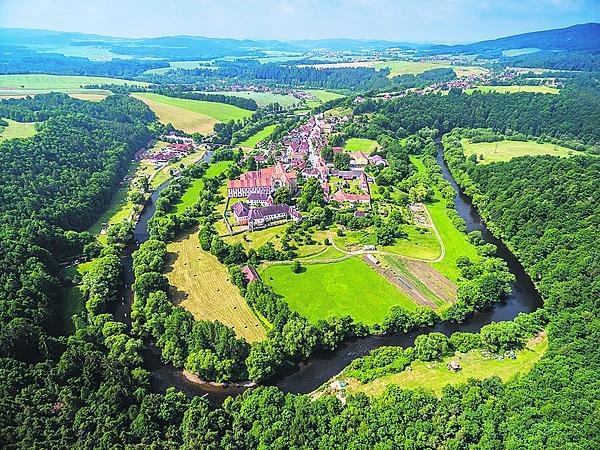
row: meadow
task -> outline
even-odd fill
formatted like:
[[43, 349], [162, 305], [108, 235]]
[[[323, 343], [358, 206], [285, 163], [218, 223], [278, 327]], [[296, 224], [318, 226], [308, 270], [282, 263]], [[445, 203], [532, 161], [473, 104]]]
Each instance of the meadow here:
[[[498, 376], [505, 382], [519, 374], [523, 374], [529, 372], [536, 362], [541, 358], [548, 348], [548, 337], [543, 334], [536, 338], [529, 340], [525, 348], [516, 352], [516, 359], [504, 358], [500, 360], [495, 357], [484, 358], [479, 350], [473, 350], [469, 352], [448, 357], [439, 362], [429, 362], [415, 361], [406, 369], [400, 373], [388, 375], [363, 384], [353, 379], [348, 380], [348, 393], [364, 392], [369, 395], [374, 396], [381, 394], [391, 383], [405, 389], [423, 389], [434, 392], [437, 396], [441, 395], [443, 386], [466, 383], [468, 379], [484, 379], [494, 376]], [[462, 369], [456, 372], [449, 371], [446, 365], [450, 361], [457, 361]]]
[[475, 88], [465, 90], [467, 93], [471, 93], [475, 91], [486, 92], [511, 93], [525, 92], [532, 93], [557, 94], [561, 91], [558, 88], [546, 86], [528, 86], [511, 85], [507, 86], [479, 86]]
[[363, 152], [370, 153], [379, 147], [377, 141], [369, 139], [361, 138], [349, 138], [344, 144], [344, 150], [350, 152], [357, 152], [359, 151]]
[[173, 288], [175, 302], [192, 313], [197, 320], [219, 321], [228, 326], [232, 327], [238, 335], [243, 337], [250, 342], [260, 341], [266, 337], [265, 329], [239, 292], [238, 288], [229, 281], [229, 274], [226, 267], [219, 263], [215, 256], [200, 249], [196, 233], [191, 233], [167, 245], [171, 261], [170, 266], [166, 274]]
[[238, 120], [252, 115], [250, 111], [226, 104], [214, 102], [174, 98], [152, 93], [137, 93], [132, 95], [145, 102], [155, 113], [159, 118], [162, 123], [172, 123], [175, 128], [180, 129], [188, 133], [198, 132], [204, 134], [208, 134], [212, 132], [215, 124], [219, 122], [227, 122], [230, 120]]
[[0, 141], [15, 138], [24, 138], [33, 136], [36, 132], [35, 127], [35, 122], [17, 122], [13, 120], [9, 119], [3, 119], [8, 123], [8, 127], [0, 127]]
[[390, 73], [387, 77], [391, 78], [399, 75], [410, 74], [416, 75], [431, 70], [441, 68], [452, 68], [459, 77], [485, 73], [488, 71], [484, 68], [473, 66], [459, 66], [444, 62], [436, 61], [384, 61], [373, 64], [376, 70], [380, 70], [386, 68], [390, 69]]
[[74, 90], [78, 91], [82, 91], [81, 86], [90, 85], [115, 84], [113, 85], [135, 84], [145, 86], [149, 83], [121, 79], [104, 77], [78, 76], [36, 74], [19, 74], [17, 75], [0, 75], [0, 91], [8, 95], [12, 90], [16, 95], [19, 91], [23, 95], [37, 91], [43, 92], [52, 91], [70, 92]]
[[301, 103], [301, 101], [290, 95], [285, 95], [268, 92], [238, 91], [211, 91], [210, 94], [217, 94], [248, 98], [255, 100], [258, 106], [266, 106], [275, 103], [279, 103], [282, 107], [286, 108], [295, 104]]
[[269, 265], [260, 272], [264, 282], [272, 286], [276, 293], [281, 294], [290, 307], [313, 322], [336, 315], [341, 316], [349, 315], [355, 320], [371, 325], [382, 321], [392, 306], [399, 305], [412, 311], [415, 307], [415, 303], [377, 273], [358, 257], [354, 257], [338, 262], [319, 264], [304, 264], [302, 273], [294, 273], [289, 265]]
[[[203, 178], [199, 178], [194, 180], [189, 188], [184, 192], [179, 201], [174, 206], [175, 212], [179, 213], [184, 211], [195, 204], [201, 191], [202, 191], [204, 184]], [[231, 165], [231, 161], [220, 161], [210, 165], [205, 175], [208, 177], [214, 177], [219, 175]]]
[[336, 93], [331, 91], [320, 89], [305, 89], [304, 91], [311, 94], [317, 98], [317, 101], [307, 101], [306, 103], [308, 107], [313, 108], [319, 106], [319, 105], [328, 101], [333, 100], [344, 97], [344, 95]]
[[494, 142], [469, 143], [468, 139], [462, 139], [461, 143], [467, 156], [474, 154], [478, 156], [483, 155], [484, 159], [479, 162], [482, 164], [488, 164], [494, 162], [507, 161], [515, 157], [528, 155], [532, 156], [547, 155], [562, 157], [567, 157], [583, 153], [557, 145], [549, 143], [545, 143], [541, 144], [533, 141], [514, 141], [506, 140]]
[[276, 128], [277, 125], [269, 125], [264, 128], [246, 140], [238, 144], [239, 147], [254, 149], [258, 143], [272, 134]]

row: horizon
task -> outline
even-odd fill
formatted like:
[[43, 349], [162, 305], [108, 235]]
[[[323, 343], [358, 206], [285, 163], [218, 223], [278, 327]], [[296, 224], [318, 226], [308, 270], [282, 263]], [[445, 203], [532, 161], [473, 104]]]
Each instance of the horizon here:
[[41, 0], [4, 0], [0, 6], [0, 27], [89, 34], [109, 37], [134, 39], [173, 36], [207, 37], [211, 38], [286, 41], [332, 39], [377, 40], [409, 43], [458, 44], [495, 39], [506, 36], [600, 22], [600, 0], [530, 0], [523, 2], [512, 0], [506, 2], [465, 0], [431, 0], [426, 11], [417, 0], [408, 0], [399, 4], [390, 0], [336, 0], [330, 3], [319, 0], [298, 1], [251, 0], [243, 5], [237, 5], [231, 0], [212, 5], [211, 1], [173, 0], [174, 7], [165, 9], [159, 0], [119, 2], [115, 0], [94, 0], [81, 4], [72, 0], [58, 0], [51, 5]]

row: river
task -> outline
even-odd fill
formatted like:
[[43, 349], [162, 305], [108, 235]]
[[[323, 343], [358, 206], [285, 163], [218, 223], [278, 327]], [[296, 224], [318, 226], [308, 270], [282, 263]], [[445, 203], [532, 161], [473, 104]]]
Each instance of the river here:
[[[440, 323], [433, 327], [422, 329], [407, 333], [371, 336], [351, 340], [344, 343], [337, 351], [318, 354], [292, 372], [269, 383], [288, 393], [309, 393], [343, 370], [352, 360], [367, 355], [374, 349], [384, 346], [411, 346], [418, 335], [435, 331], [448, 335], [457, 331], [478, 332], [483, 326], [493, 322], [514, 319], [520, 312], [529, 313], [542, 306], [542, 301], [532, 281], [515, 256], [504, 243], [490, 233], [468, 197], [462, 193], [453, 178], [443, 158], [441, 146], [438, 142], [438, 153], [436, 159], [442, 170], [443, 176], [452, 186], [456, 193], [455, 203], [458, 214], [465, 220], [468, 231], [480, 230], [484, 241], [497, 246], [497, 254], [506, 261], [510, 270], [515, 276], [516, 280], [512, 287], [512, 292], [506, 302], [496, 305], [487, 312], [477, 312], [464, 324], [448, 323]], [[186, 379], [181, 371], [171, 366], [164, 366], [160, 360], [160, 351], [150, 343], [144, 354], [145, 368], [151, 371], [151, 382], [154, 390], [163, 392], [170, 387], [174, 387], [190, 396], [199, 395], [206, 396], [213, 405], [219, 405], [226, 397], [240, 393], [245, 389], [240, 387], [225, 387], [198, 385]], [[126, 301], [117, 307], [115, 313], [118, 319], [130, 324], [130, 313], [133, 296], [131, 290], [133, 279], [130, 250], [125, 260], [127, 291]], [[136, 239], [141, 243], [148, 238], [147, 223], [156, 210], [155, 203], [161, 190], [168, 186], [168, 181], [157, 189], [141, 215], [135, 230]]]

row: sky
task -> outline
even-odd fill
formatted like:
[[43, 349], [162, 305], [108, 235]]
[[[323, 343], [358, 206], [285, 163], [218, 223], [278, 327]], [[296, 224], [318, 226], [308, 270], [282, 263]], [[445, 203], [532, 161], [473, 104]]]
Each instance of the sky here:
[[292, 40], [336, 37], [406, 41], [458, 43], [475, 41], [531, 31], [563, 27], [579, 23], [600, 22], [600, 0], [236, 0], [0, 0], [0, 27], [33, 28], [90, 33], [112, 36], [131, 37], [149, 37], [171, 35], [197, 35], [215, 37]]

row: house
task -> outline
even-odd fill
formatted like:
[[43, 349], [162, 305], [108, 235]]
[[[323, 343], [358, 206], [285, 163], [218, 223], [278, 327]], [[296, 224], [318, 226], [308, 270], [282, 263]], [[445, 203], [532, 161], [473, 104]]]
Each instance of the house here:
[[365, 245], [364, 246], [364, 250], [367, 251], [375, 251], [376, 249], [375, 245], [369, 244]]
[[369, 158], [369, 162], [373, 165], [377, 166], [381, 165], [385, 167], [387, 167], [389, 165], [386, 159], [385, 159], [379, 155], [374, 155], [370, 157]]
[[379, 265], [380, 263], [380, 261], [378, 259], [378, 258], [371, 254], [365, 254], [364, 256], [367, 261], [373, 265]]
[[357, 203], [370, 204], [371, 199], [369, 194], [354, 194], [346, 193], [342, 190], [338, 190], [331, 199], [343, 203]]
[[287, 172], [281, 163], [279, 163], [272, 167], [261, 169], [257, 171], [251, 171], [244, 173], [236, 180], [229, 180], [227, 188], [229, 198], [243, 197], [247, 197], [252, 194], [270, 194], [280, 187], [286, 187], [293, 193], [297, 187], [296, 173], [292, 172]]
[[366, 166], [369, 162], [369, 156], [367, 153], [363, 152], [349, 152], [350, 160], [351, 158], [350, 165], [353, 167], [362, 167]]
[[363, 171], [359, 169], [355, 169], [351, 170], [344, 171], [340, 170], [332, 170], [331, 173], [332, 176], [336, 176], [346, 180], [358, 179], [361, 175]]
[[333, 149], [332, 149], [334, 154], [339, 154], [344, 152], [344, 151], [343, 147], [333, 147]]
[[358, 179], [359, 187], [366, 192], [369, 193], [369, 185], [367, 175], [363, 172], [362, 172]]
[[461, 370], [461, 366], [455, 361], [450, 361], [447, 365], [448, 370], [453, 371], [451, 372], [456, 372]]
[[261, 279], [259, 275], [253, 266], [247, 265], [246, 265], [241, 268], [242, 273], [244, 274], [248, 284], [252, 283], [254, 281], [261, 281]]
[[247, 202], [251, 207], [264, 206], [272, 205], [273, 203], [272, 195], [260, 193], [255, 193], [257, 194], [252, 194], [247, 197]]
[[273, 221], [284, 219], [290, 219], [296, 221], [302, 220], [302, 216], [296, 209], [285, 204], [280, 204], [264, 206], [253, 208], [244, 202], [237, 202], [232, 206], [232, 210], [235, 219], [238, 225], [248, 225], [249, 230], [262, 227]]

